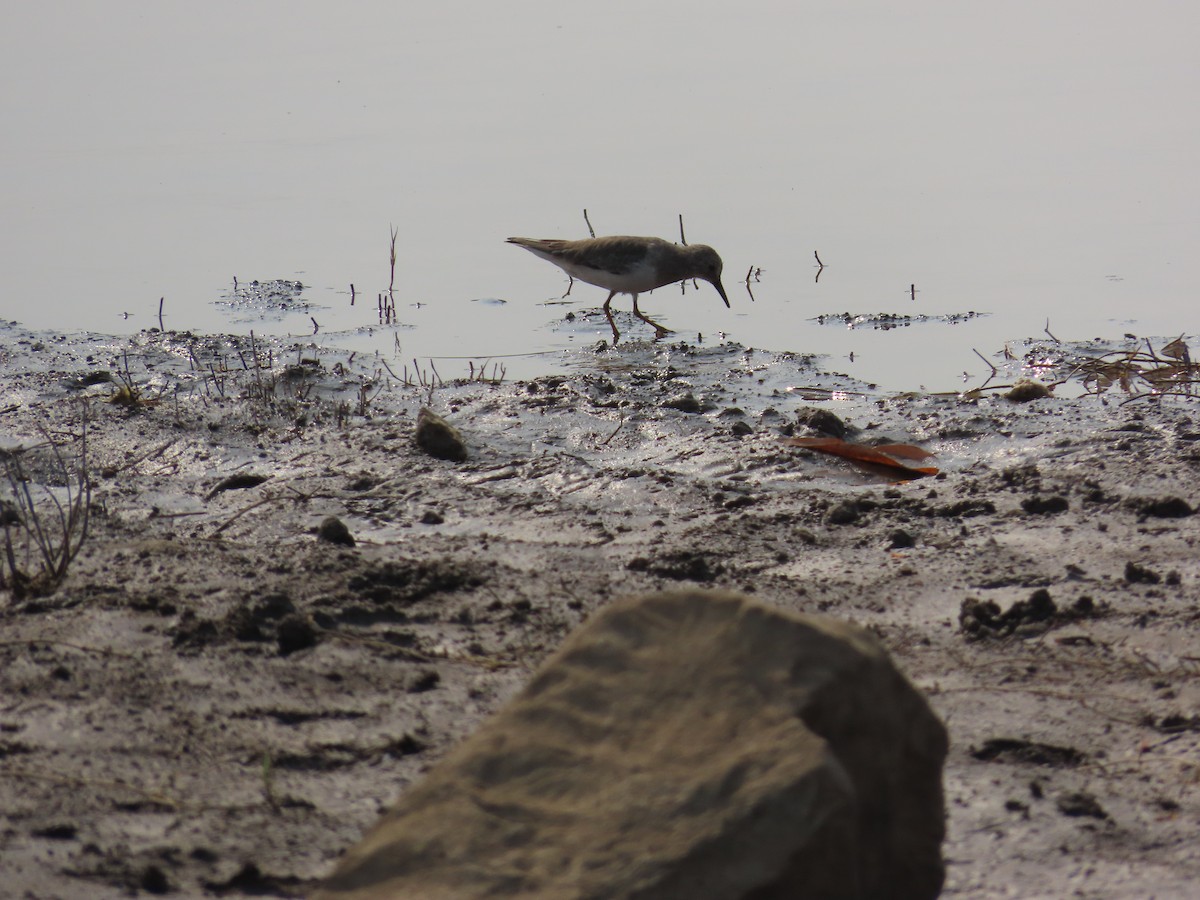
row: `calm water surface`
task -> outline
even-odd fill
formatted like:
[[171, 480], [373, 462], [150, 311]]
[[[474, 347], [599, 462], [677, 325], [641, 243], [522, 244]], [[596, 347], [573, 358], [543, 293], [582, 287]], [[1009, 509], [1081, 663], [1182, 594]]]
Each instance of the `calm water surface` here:
[[[106, 4], [7, 4], [0, 16], [2, 241], [0, 315], [32, 327], [121, 333], [155, 325], [161, 296], [168, 329], [309, 334], [319, 322], [318, 340], [376, 350], [397, 359], [545, 353], [506, 360], [511, 377], [558, 366], [561, 351], [610, 336], [604, 324], [562, 321], [603, 301], [604, 291], [577, 283], [564, 306], [565, 275], [504, 241], [507, 235], [585, 237], [584, 207], [598, 233], [677, 235], [682, 213], [688, 241], [710, 243], [724, 255], [732, 311], [709, 288], [656, 290], [642, 305], [689, 340], [726, 338], [761, 348], [829, 354], [829, 366], [893, 388], [952, 388], [985, 369], [971, 348], [990, 354], [1049, 325], [1063, 339], [1195, 332], [1200, 236], [1200, 117], [1192, 113], [1200, 80], [1200, 6], [1167, 2], [858, 3], [668, 2], [441, 4], [274, 2], [146, 5], [115, 0]], [[299, 279], [313, 310], [268, 318], [217, 305], [234, 279]], [[840, 311], [937, 315], [979, 311], [990, 315], [959, 325], [927, 324], [886, 332], [817, 325], [815, 315]], [[374, 295], [388, 286], [389, 227], [398, 228], [397, 308], [402, 327], [379, 327]], [[764, 269], [753, 304], [739, 282], [751, 266]], [[466, 374], [465, 360], [445, 360], [442, 375]], [[817, 284], [813, 250], [827, 263]]]

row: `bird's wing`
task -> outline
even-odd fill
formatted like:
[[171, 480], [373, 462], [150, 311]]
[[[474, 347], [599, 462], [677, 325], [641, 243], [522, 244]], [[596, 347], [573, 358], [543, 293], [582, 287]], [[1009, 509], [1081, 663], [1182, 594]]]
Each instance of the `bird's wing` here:
[[618, 275], [627, 275], [645, 264], [647, 260], [647, 245], [643, 242], [625, 240], [619, 237], [608, 237], [584, 241], [561, 242], [560, 246], [550, 251], [570, 265], [595, 269]]

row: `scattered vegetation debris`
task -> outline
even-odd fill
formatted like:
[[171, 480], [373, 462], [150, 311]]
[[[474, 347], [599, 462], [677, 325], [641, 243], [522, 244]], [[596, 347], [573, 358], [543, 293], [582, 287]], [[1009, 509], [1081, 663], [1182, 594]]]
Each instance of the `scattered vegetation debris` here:
[[1060, 495], [1044, 496], [1036, 495], [1025, 499], [1021, 503], [1022, 510], [1031, 515], [1040, 515], [1061, 513], [1067, 511], [1070, 505], [1068, 499]]
[[36, 837], [40, 837], [55, 840], [73, 840], [77, 837], [78, 831], [78, 827], [72, 823], [57, 823], [45, 827], [32, 829], [31, 834]]
[[966, 598], [961, 605], [959, 617], [960, 628], [970, 639], [1009, 636], [1018, 628], [1031, 623], [1048, 621], [1054, 617], [1057, 608], [1048, 592], [1043, 589], [1034, 593], [1028, 601], [1018, 601], [1004, 612], [995, 601], [983, 601], [973, 597]]
[[317, 537], [321, 540], [338, 545], [354, 547], [355, 541], [348, 528], [337, 516], [328, 516], [319, 525], [317, 531]]
[[1002, 396], [1011, 402], [1022, 403], [1048, 398], [1052, 396], [1050, 388], [1040, 382], [1029, 380], [1021, 380]]
[[820, 314], [813, 320], [822, 325], [834, 325], [845, 326], [852, 329], [861, 328], [870, 328], [874, 330], [889, 330], [925, 323], [959, 324], [988, 314], [972, 311], [961, 313], [954, 313], [939, 315], [904, 315], [892, 313], [864, 314], [853, 314], [848, 312]]
[[1141, 584], [1159, 584], [1162, 579], [1158, 573], [1133, 561], [1127, 561], [1124, 571], [1124, 577], [1127, 582]]
[[1071, 792], [1059, 795], [1056, 801], [1056, 806], [1063, 815], [1074, 817], [1087, 817], [1101, 819], [1111, 818], [1093, 795], [1085, 792]]
[[387, 603], [407, 604], [416, 602], [436, 593], [451, 593], [480, 586], [485, 580], [477, 569], [449, 558], [439, 558], [419, 561], [403, 560], [390, 561], [362, 570], [350, 579], [347, 586], [351, 592], [380, 604]]
[[1139, 513], [1144, 517], [1165, 518], [1184, 518], [1194, 514], [1194, 509], [1185, 499], [1175, 496], [1165, 498], [1149, 499], [1138, 504]]
[[81, 390], [93, 385], [109, 383], [114, 384], [118, 383], [112, 372], [108, 370], [97, 370], [85, 374], [76, 378], [69, 379], [63, 382], [64, 386], [69, 390]]
[[1173, 712], [1160, 717], [1149, 714], [1143, 718], [1142, 724], [1167, 735], [1176, 735], [1191, 732], [1200, 732], [1200, 714], [1190, 716], [1186, 716], [1178, 712]]
[[255, 487], [267, 481], [271, 476], [249, 473], [239, 473], [227, 477], [218, 482], [205, 497], [206, 500], [211, 500], [218, 494], [225, 491], [245, 489]]
[[626, 565], [627, 570], [643, 572], [677, 581], [692, 581], [702, 583], [711, 583], [726, 570], [722, 564], [711, 559], [707, 555], [696, 551], [683, 550], [663, 554], [653, 559], [637, 556]]
[[1166, 395], [1192, 397], [1197, 395], [1197, 383], [1200, 379], [1200, 366], [1191, 361], [1189, 348], [1181, 335], [1156, 352], [1148, 338], [1143, 352], [1140, 341], [1133, 349], [1112, 352], [1077, 361], [1069, 375], [1079, 378], [1089, 393], [1102, 394], [1115, 385], [1134, 399], [1145, 397]]
[[310, 306], [300, 300], [304, 286], [301, 282], [284, 279], [241, 281], [235, 278], [231, 289], [218, 303], [234, 308], [246, 308], [264, 311], [272, 309], [306, 311]]
[[933, 514], [943, 518], [968, 518], [986, 515], [992, 515], [996, 513], [996, 506], [991, 500], [983, 499], [972, 499], [968, 498], [934, 508]]
[[969, 640], [978, 640], [1008, 637], [1024, 627], [1076, 620], [1095, 616], [1097, 612], [1094, 600], [1088, 596], [1079, 597], [1069, 610], [1060, 610], [1046, 588], [1039, 588], [1032, 593], [1028, 599], [1015, 602], [1008, 610], [1002, 610], [996, 602], [969, 597], [961, 603], [959, 617], [960, 629]]
[[263, 873], [254, 862], [246, 862], [235, 874], [223, 881], [203, 881], [204, 888], [219, 896], [226, 895], [253, 896], [294, 896], [301, 885], [300, 879], [290, 876], [279, 876]]
[[1088, 757], [1085, 753], [1074, 748], [1054, 745], [1025, 739], [1004, 737], [987, 739], [980, 747], [972, 747], [969, 752], [972, 757], [980, 761], [1028, 764], [1055, 767], [1075, 767], [1085, 762]]
[[426, 748], [426, 743], [406, 732], [402, 737], [392, 742], [383, 749], [386, 754], [395, 757], [400, 757], [422, 753]]
[[437, 458], [457, 462], [464, 462], [468, 457], [467, 447], [459, 431], [443, 418], [426, 407], [422, 407], [419, 412], [416, 427], [415, 438], [417, 446], [428, 454]]
[[314, 646], [318, 639], [318, 633], [312, 622], [305, 615], [294, 613], [283, 618], [278, 624], [276, 639], [278, 651], [281, 656], [287, 656], [300, 650]]
[[1023, 819], [1029, 819], [1029, 804], [1015, 798], [1011, 798], [1005, 802], [1005, 811], [1021, 813]]
[[919, 461], [934, 456], [922, 448], [907, 444], [883, 444], [872, 446], [849, 442], [836, 438], [790, 438], [785, 440], [785, 444], [841, 457], [866, 471], [886, 476], [899, 481], [904, 481], [936, 475], [940, 471], [935, 467], [912, 467], [898, 460], [903, 459]]

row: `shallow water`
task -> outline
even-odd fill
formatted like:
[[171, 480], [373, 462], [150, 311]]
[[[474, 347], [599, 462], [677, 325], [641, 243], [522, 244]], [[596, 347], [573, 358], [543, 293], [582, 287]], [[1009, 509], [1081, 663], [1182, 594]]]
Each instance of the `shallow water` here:
[[[479, 2], [417, 6], [369, 2], [345, 10], [314, 2], [145, 7], [123, 1], [70, 12], [19, 4], [0, 14], [3, 134], [0, 315], [32, 327], [128, 333], [163, 323], [168, 329], [293, 334], [387, 356], [396, 365], [434, 358], [445, 377], [492, 357], [514, 378], [562, 367], [562, 351], [611, 338], [603, 320], [591, 315], [605, 293], [580, 283], [560, 306], [568, 282], [559, 270], [503, 242], [508, 235], [586, 237], [585, 207], [597, 232], [678, 236], [681, 213], [688, 240], [714, 245], [724, 256], [732, 311], [710, 289], [664, 288], [644, 298], [644, 308], [687, 339], [827, 355], [827, 368], [896, 389], [952, 390], [987, 374], [980, 359], [1049, 326], [1063, 340], [1138, 334], [1170, 337], [1194, 329], [1200, 187], [1191, 171], [1200, 149], [1200, 118], [1186, 115], [1198, 75], [1192, 46], [1200, 10], [1176, 4], [1022, 3], [999, 6], [844, 4], [615, 3], [586, 7], [538, 2], [511, 3], [500, 18]], [[301, 280], [305, 306], [294, 312], [237, 310], [221, 304], [236, 278]], [[957, 315], [971, 310], [989, 315], [952, 325], [935, 321], [887, 331], [817, 323], [820, 313]], [[380, 324], [376, 296], [389, 285], [389, 226], [397, 227], [396, 324]], [[752, 301], [740, 281], [752, 266], [764, 269]], [[817, 283], [814, 250], [827, 265]]]

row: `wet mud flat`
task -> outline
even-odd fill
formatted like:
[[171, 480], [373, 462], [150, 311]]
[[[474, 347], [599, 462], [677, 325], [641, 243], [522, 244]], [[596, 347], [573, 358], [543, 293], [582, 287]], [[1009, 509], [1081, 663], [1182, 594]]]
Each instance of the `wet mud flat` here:
[[[1, 345], [0, 446], [18, 454], [25, 475], [62, 493], [62, 469], [50, 442], [74, 465], [86, 422], [86, 468], [91, 486], [89, 532], [63, 583], [48, 593], [0, 591], [0, 853], [3, 896], [302, 896], [403, 790], [517, 691], [570, 630], [614, 597], [687, 584], [731, 588], [787, 609], [836, 615], [872, 628], [948, 724], [952, 745], [946, 772], [948, 897], [1185, 896], [1200, 877], [1200, 600], [1195, 487], [1200, 466], [1200, 413], [1186, 400], [1121, 404], [1118, 395], [1014, 403], [1000, 397], [890, 396], [819, 372], [809, 358], [729, 346], [706, 349], [636, 342], [581, 355], [576, 371], [522, 382], [405, 383], [376, 360], [234, 338], [148, 333], [129, 339], [32, 335], [9, 328]], [[915, 443], [935, 452], [939, 474], [899, 484], [784, 442], [841, 422], [850, 441]], [[414, 426], [425, 405], [460, 429], [470, 454], [464, 463], [432, 458], [414, 445]]]

